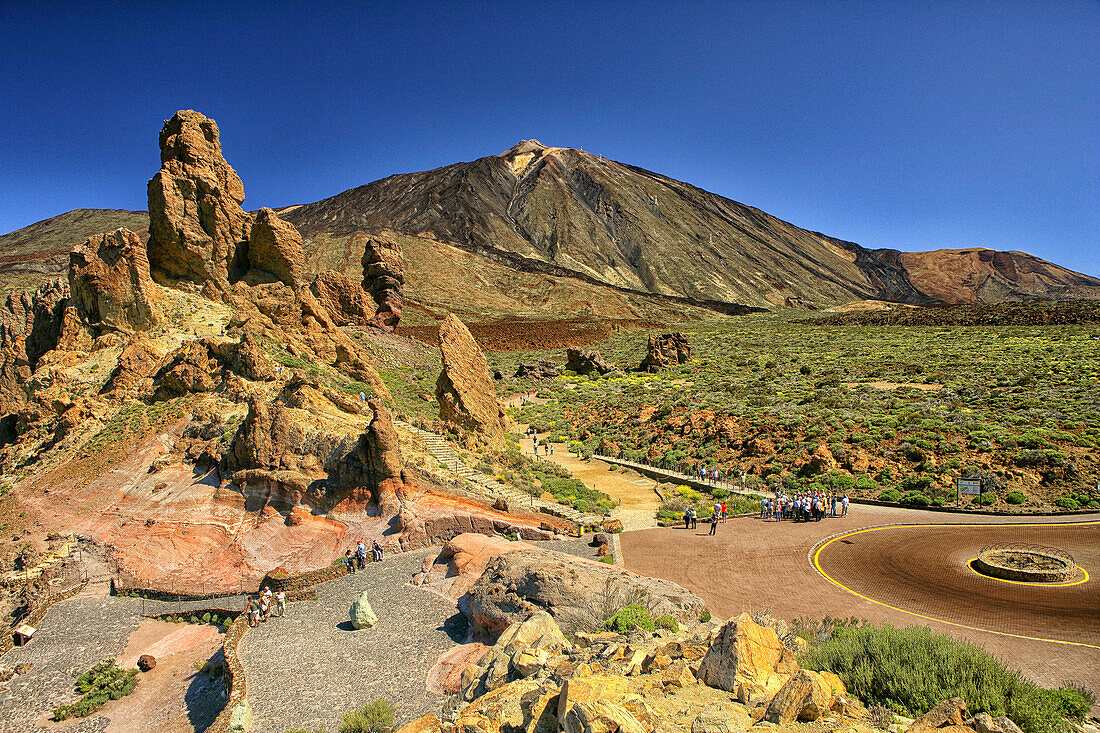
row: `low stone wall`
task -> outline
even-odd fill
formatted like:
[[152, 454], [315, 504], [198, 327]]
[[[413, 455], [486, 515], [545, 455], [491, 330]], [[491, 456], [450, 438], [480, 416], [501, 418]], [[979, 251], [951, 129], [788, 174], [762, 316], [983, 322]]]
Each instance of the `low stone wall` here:
[[179, 601], [183, 602], [207, 600], [216, 598], [229, 597], [256, 592], [249, 590], [237, 590], [221, 593], [193, 594], [176, 592], [155, 588], [144, 587], [128, 583], [119, 576], [111, 578], [111, 593], [118, 596], [133, 595], [152, 600], [175, 602]]
[[229, 695], [225, 706], [214, 722], [207, 730], [207, 733], [228, 733], [231, 717], [234, 709], [246, 699], [246, 679], [238, 654], [239, 644], [249, 629], [247, 617], [243, 612], [235, 620], [226, 631], [222, 647], [227, 670]]
[[280, 591], [286, 593], [288, 600], [299, 600], [306, 597], [312, 597], [311, 587], [344, 576], [348, 572], [345, 563], [341, 562], [336, 564], [314, 570], [291, 574], [274, 571], [268, 573], [260, 584], [260, 588], [269, 587], [274, 594]]
[[39, 624], [53, 604], [74, 596], [84, 589], [87, 585], [87, 580], [68, 590], [46, 596], [29, 609], [29, 613], [13, 625], [0, 641], [0, 655], [4, 654], [14, 646], [14, 627], [25, 624], [35, 627]]
[[1002, 563], [995, 552], [982, 552], [977, 558], [972, 561], [972, 567], [979, 573], [996, 578], [1020, 582], [1060, 583], [1072, 580], [1077, 574], [1076, 566], [1055, 570], [1013, 568]]

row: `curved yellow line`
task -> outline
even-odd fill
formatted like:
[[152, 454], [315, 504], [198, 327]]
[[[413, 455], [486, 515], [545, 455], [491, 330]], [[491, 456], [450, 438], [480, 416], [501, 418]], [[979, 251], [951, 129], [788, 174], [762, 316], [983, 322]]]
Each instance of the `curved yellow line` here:
[[818, 573], [832, 584], [853, 595], [886, 608], [919, 618], [968, 630], [994, 634], [1006, 637], [1045, 642], [1096, 649], [1100, 649], [1100, 646], [1086, 643], [1008, 633], [952, 622], [900, 608], [872, 598], [857, 592], [839, 582], [824, 571], [820, 564], [820, 556], [823, 550], [837, 540], [864, 533], [887, 529], [933, 527], [966, 527], [1017, 526], [1034, 527], [1057, 526], [1074, 526], [1100, 524], [1100, 521], [1086, 521], [1082, 522], [1048, 523], [993, 523], [905, 524], [889, 525], [852, 531], [834, 537], [825, 542], [813, 553], [813, 566]]
[[1021, 581], [999, 578], [982, 573], [974, 568], [973, 564], [978, 558], [974, 558], [967, 562], [967, 568], [975, 574], [987, 579], [1005, 583], [1020, 585], [1055, 588], [1072, 586], [1082, 584], [1090, 580], [1089, 574], [1082, 566], [1076, 566], [1076, 569], [1081, 571], [1084, 577], [1078, 580], [1062, 582]]

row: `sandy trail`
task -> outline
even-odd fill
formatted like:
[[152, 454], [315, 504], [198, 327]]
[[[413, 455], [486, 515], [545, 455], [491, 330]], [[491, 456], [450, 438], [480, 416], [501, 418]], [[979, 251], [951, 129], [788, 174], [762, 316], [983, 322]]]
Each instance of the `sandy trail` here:
[[[656, 482], [632, 470], [618, 467], [595, 458], [588, 461], [569, 451], [566, 443], [553, 443], [553, 455], [548, 455], [541, 441], [548, 437], [550, 433], [542, 433], [537, 435], [540, 442], [539, 457], [553, 462], [567, 469], [576, 477], [588, 485], [606, 493], [619, 504], [612, 512], [612, 517], [621, 520], [626, 531], [656, 527], [656, 512], [658, 508], [658, 497], [655, 491]], [[514, 394], [504, 400], [505, 407], [520, 407], [523, 401], [524, 394]], [[532, 444], [529, 437], [520, 442], [524, 453], [532, 454]], [[541, 404], [548, 400], [526, 395], [527, 402]], [[526, 435], [528, 425], [519, 423], [516, 430]]]

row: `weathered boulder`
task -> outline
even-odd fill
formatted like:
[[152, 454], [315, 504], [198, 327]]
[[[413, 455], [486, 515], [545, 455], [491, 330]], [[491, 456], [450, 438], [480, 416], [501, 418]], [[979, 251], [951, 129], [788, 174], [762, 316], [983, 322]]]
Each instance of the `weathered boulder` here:
[[342, 273], [330, 270], [317, 274], [310, 285], [310, 290], [323, 307], [327, 310], [335, 326], [366, 325], [372, 316], [373, 309], [368, 303], [367, 294], [359, 282]]
[[570, 707], [566, 715], [560, 719], [561, 729], [563, 733], [636, 733], [649, 733], [649, 729], [641, 724], [630, 712], [620, 705], [604, 701], [599, 701], [592, 703], [577, 703]]
[[[207, 337], [184, 342], [175, 350], [164, 357], [152, 377], [153, 395], [156, 399], [166, 399], [190, 393], [201, 393], [219, 391], [240, 377], [255, 381], [271, 381], [275, 376], [273, 366], [258, 344], [249, 333], [245, 331], [239, 342], [221, 342]], [[140, 355], [135, 351], [130, 355], [135, 362]]]
[[238, 279], [247, 268], [242, 245], [250, 238], [251, 217], [240, 207], [245, 197], [242, 181], [222, 155], [219, 129], [214, 121], [193, 110], [181, 110], [165, 123], [160, 135], [161, 168], [147, 184], [150, 216], [148, 255], [154, 276], [170, 280], [187, 280], [200, 285], [209, 285], [208, 293], [227, 290], [229, 283]]
[[748, 614], [743, 614], [725, 624], [703, 659], [698, 674], [699, 682], [734, 693], [742, 703], [753, 704], [770, 700], [781, 687], [789, 675], [799, 669], [793, 653], [785, 647], [773, 630], [756, 624]]
[[978, 733], [1022, 733], [1021, 729], [1010, 719], [1005, 716], [992, 717], [988, 712], [981, 712], [966, 721], [965, 725]]
[[355, 602], [354, 601], [349, 610], [351, 624], [356, 629], [372, 628], [378, 623], [378, 619], [371, 606], [369, 600], [369, 591], [363, 591]]
[[691, 733], [742, 733], [754, 724], [751, 718], [743, 709], [730, 707], [725, 709], [705, 710], [698, 715], [692, 723]]
[[556, 733], [557, 725], [554, 703], [558, 696], [558, 686], [529, 679], [520, 679], [481, 695], [460, 710], [454, 722], [454, 733], [508, 733], [514, 731], [529, 731], [533, 733]]
[[137, 234], [125, 228], [120, 228], [112, 232], [92, 236], [70, 252], [68, 277], [72, 303], [83, 322], [97, 333], [108, 330], [126, 332], [145, 331], [159, 324], [163, 318], [161, 305], [163, 298], [158, 287], [151, 279], [145, 244]]
[[517, 378], [546, 379], [552, 378], [558, 376], [559, 371], [553, 362], [544, 360], [534, 364], [520, 363], [514, 375]]
[[691, 356], [690, 346], [682, 332], [675, 332], [655, 337], [649, 336], [646, 356], [640, 364], [640, 371], [654, 373], [664, 368], [684, 363], [690, 360]]
[[817, 673], [805, 670], [798, 670], [785, 682], [768, 706], [765, 719], [773, 723], [787, 723], [797, 721], [814, 721], [823, 716], [832, 706], [834, 695], [827, 681]]
[[565, 369], [580, 375], [588, 375], [595, 372], [603, 375], [611, 372], [615, 369], [596, 351], [583, 350], [578, 348], [568, 348], [566, 353], [567, 359]]
[[813, 452], [801, 468], [801, 472], [807, 475], [814, 475], [836, 470], [839, 466], [832, 452], [826, 444], [820, 444]]
[[250, 231], [247, 247], [248, 270], [245, 274], [245, 281], [251, 284], [278, 281], [295, 288], [302, 284], [305, 269], [301, 235], [294, 225], [281, 219], [274, 210], [264, 207], [257, 212]]
[[156, 660], [154, 656], [147, 654], [143, 654], [138, 657], [137, 666], [144, 673], [156, 667]]
[[155, 341], [145, 340], [138, 340], [127, 345], [120, 354], [117, 365], [101, 390], [100, 395], [121, 399], [132, 399], [152, 391], [152, 377], [165, 354], [163, 350]]
[[452, 314], [448, 314], [439, 324], [439, 336], [443, 367], [436, 386], [436, 396], [440, 404], [440, 418], [446, 423], [464, 431], [469, 445], [498, 449], [503, 448], [507, 417], [497, 397], [484, 355], [465, 325]]
[[441, 733], [443, 727], [441, 721], [433, 714], [429, 713], [398, 728], [394, 733]]
[[360, 242], [364, 248], [361, 262], [363, 269], [363, 289], [369, 292], [376, 302], [377, 309], [375, 314], [367, 323], [392, 334], [399, 324], [403, 300], [402, 289], [404, 281], [403, 273], [404, 265], [400, 246], [390, 238], [377, 235], [356, 234], [349, 246], [354, 247]]
[[253, 726], [253, 715], [248, 701], [245, 698], [232, 709], [227, 729], [227, 733], [250, 733]]
[[969, 712], [965, 701], [959, 697], [954, 697], [943, 701], [927, 712], [917, 718], [908, 726], [908, 730], [914, 731], [964, 725], [969, 716]]
[[499, 556], [493, 559], [470, 591], [469, 617], [475, 629], [494, 633], [541, 610], [547, 610], [562, 628], [571, 631], [600, 624], [609, 614], [605, 607], [628, 595], [641, 595], [655, 615], [672, 615], [682, 621], [696, 620], [706, 607], [698, 596], [669, 581], [640, 576], [619, 567], [542, 549], [531, 549]]

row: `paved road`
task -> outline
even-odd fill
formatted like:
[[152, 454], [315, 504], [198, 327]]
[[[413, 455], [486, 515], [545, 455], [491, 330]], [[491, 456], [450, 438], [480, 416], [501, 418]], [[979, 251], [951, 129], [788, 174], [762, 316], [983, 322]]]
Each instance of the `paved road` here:
[[[881, 532], [875, 543], [853, 539], [853, 544], [833, 543], [823, 555], [825, 564], [870, 597], [880, 597], [895, 607], [936, 613], [947, 622], [984, 621], [970, 625], [1008, 631], [1028, 628], [1026, 618], [1013, 614], [1012, 603], [998, 605], [994, 614], [975, 600], [964, 606], [959, 595], [950, 607], [943, 605], [937, 585], [913, 583], [897, 565], [902, 560], [895, 553], [893, 561], [879, 557], [894, 544], [905, 545], [914, 556], [906, 565], [920, 577], [931, 578], [964, 571], [954, 567], [973, 556], [962, 558], [1005, 532], [985, 525], [1006, 522], [1000, 517], [958, 515], [883, 507], [853, 505], [847, 518], [828, 519], [815, 523], [766, 522], [756, 518], [734, 519], [720, 526], [716, 537], [708, 537], [705, 529], [689, 531], [674, 527], [623, 533], [620, 538], [627, 568], [643, 574], [672, 580], [698, 593], [717, 617], [731, 617], [743, 611], [767, 611], [780, 618], [854, 617], [900, 625], [925, 624], [938, 631], [979, 644], [1041, 684], [1050, 686], [1072, 681], [1100, 690], [1100, 651], [1090, 648], [1007, 637], [924, 619], [865, 600], [828, 582], [812, 566], [808, 555], [818, 542], [837, 533], [886, 524], [973, 522], [976, 526], [953, 533], [935, 528], [902, 530], [892, 536]], [[1091, 604], [1077, 610], [1085, 616], [1066, 639], [1091, 638], [1096, 645], [1096, 599], [1100, 567], [1086, 567], [1093, 579], [1076, 589], [1073, 603]], [[1066, 529], [1033, 527], [1016, 533], [1028, 541], [1056, 545], [1065, 539]], [[1100, 523], [1083, 529], [1084, 543], [1092, 548], [1091, 554], [1078, 548], [1080, 561], [1100, 563], [1095, 549], [1100, 543]], [[1034, 525], [1052, 522], [1050, 517], [1015, 520]], [[1022, 610], [1036, 623], [1043, 612]], [[1100, 520], [1097, 514], [1062, 521]], [[1028, 599], [1020, 598], [1014, 604], [1026, 604]]]
[[[444, 697], [426, 691], [427, 672], [441, 654], [462, 640], [466, 630], [453, 602], [408, 583], [426, 556], [438, 554], [438, 548], [401, 554], [369, 565], [360, 572], [317, 586], [317, 600], [289, 603], [286, 618], [274, 618], [247, 633], [239, 649], [247, 680], [247, 694], [255, 718], [254, 733], [280, 733], [292, 727], [337, 729], [342, 713], [384, 696], [394, 704], [399, 725], [431, 712], [438, 712]], [[375, 629], [353, 630], [348, 622], [350, 606], [363, 590], [369, 590], [372, 607], [380, 620]]]

